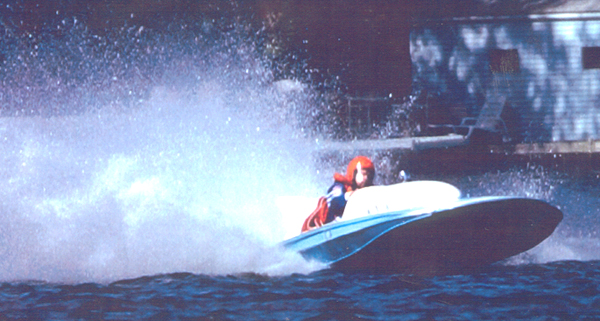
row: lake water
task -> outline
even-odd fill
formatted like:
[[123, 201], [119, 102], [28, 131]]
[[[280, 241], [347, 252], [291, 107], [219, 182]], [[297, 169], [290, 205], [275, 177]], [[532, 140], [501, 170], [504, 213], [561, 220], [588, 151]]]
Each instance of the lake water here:
[[304, 275], [298, 274], [276, 277], [270, 277], [257, 274], [243, 274], [232, 276], [212, 276], [183, 273], [149, 276], [107, 284], [87, 283], [70, 285], [35, 282], [4, 283], [0, 288], [0, 311], [6, 320], [76, 320], [87, 319], [117, 320], [132, 319], [181, 320], [211, 319], [222, 320], [379, 320], [480, 320], [485, 319], [560, 320], [595, 319], [600, 316], [600, 266], [599, 262], [562, 261], [553, 263], [512, 266], [494, 266], [487, 271], [475, 274], [423, 278], [400, 275], [347, 274], [326, 270]]
[[[212, 19], [176, 21], [155, 29], [130, 24], [94, 34], [80, 20], [58, 13], [38, 30], [30, 34], [18, 29], [20, 16], [3, 16], [1, 80], [0, 165], [0, 315], [2, 319], [27, 320], [147, 319], [164, 320], [230, 319], [284, 320], [361, 319], [383, 320], [458, 319], [595, 319], [599, 317], [600, 183], [596, 172], [579, 178], [536, 165], [493, 168], [475, 173], [439, 174], [414, 173], [414, 179], [437, 179], [457, 185], [466, 196], [509, 195], [539, 198], [559, 207], [566, 216], [554, 234], [539, 247], [475, 274], [428, 277], [339, 273], [276, 247], [286, 236], [289, 219], [283, 212], [289, 208], [301, 222], [308, 212], [280, 200], [316, 199], [330, 185], [332, 172], [344, 170], [345, 164], [315, 157], [320, 139], [326, 138], [331, 124], [323, 123], [333, 88], [313, 83], [302, 61], [279, 63], [263, 50], [267, 39], [245, 24]], [[386, 175], [385, 165], [378, 165], [379, 174]]]
[[[598, 188], [566, 179], [551, 188], [531, 188], [536, 193], [552, 193], [550, 201], [564, 210], [565, 218], [551, 237], [530, 251], [476, 272], [463, 274], [425, 277], [397, 274], [344, 273], [316, 265], [302, 264], [297, 257], [254, 252], [252, 257], [257, 260], [254, 265], [240, 268], [240, 262], [253, 261], [238, 251], [239, 260], [228, 266], [218, 257], [203, 262], [214, 265], [222, 264], [222, 271], [209, 269], [201, 264], [190, 270], [183, 268], [177, 273], [154, 273], [110, 281], [76, 280], [61, 281], [23, 280], [4, 281], [0, 286], [0, 314], [6, 319], [80, 320], [85, 319], [119, 320], [128, 319], [184, 320], [208, 319], [225, 320], [421, 320], [470, 320], [493, 319], [555, 320], [592, 319], [600, 318], [600, 266], [597, 233], [598, 208]], [[490, 174], [460, 179], [474, 185], [503, 186], [484, 182]], [[524, 176], [507, 172], [502, 177], [520, 176], [522, 181], [528, 181]], [[529, 182], [538, 179], [539, 170], [529, 177]], [[62, 272], [48, 278], [66, 278]], [[462, 190], [477, 192], [466, 184]], [[246, 247], [242, 238], [235, 246]], [[218, 234], [211, 241], [219, 246]], [[61, 266], [51, 266], [56, 272]], [[272, 256], [266, 261], [264, 255]]]

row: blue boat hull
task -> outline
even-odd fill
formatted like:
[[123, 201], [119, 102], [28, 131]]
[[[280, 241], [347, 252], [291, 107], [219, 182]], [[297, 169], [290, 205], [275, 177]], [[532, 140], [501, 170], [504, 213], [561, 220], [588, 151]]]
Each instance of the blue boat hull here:
[[318, 229], [302, 234], [283, 243], [286, 248], [299, 252], [307, 259], [320, 261], [336, 269], [351, 271], [367, 271], [371, 273], [403, 273], [421, 275], [452, 274], [473, 270], [507, 258], [531, 249], [550, 236], [564, 216], [561, 211], [545, 202], [532, 199], [504, 197], [486, 197], [472, 199], [460, 200], [449, 206], [433, 211], [422, 208], [372, 215], [356, 219], [328, 224]]

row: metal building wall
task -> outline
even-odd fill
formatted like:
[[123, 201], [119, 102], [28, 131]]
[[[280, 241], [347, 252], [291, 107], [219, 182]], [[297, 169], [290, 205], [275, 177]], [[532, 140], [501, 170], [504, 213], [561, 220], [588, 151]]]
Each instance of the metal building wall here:
[[[570, 141], [595, 140], [600, 138], [600, 50], [593, 49], [600, 46], [600, 14], [554, 14], [545, 15], [502, 17], [476, 17], [419, 22], [410, 33], [410, 49], [413, 71], [413, 87], [421, 88], [438, 94], [445, 105], [452, 110], [463, 108], [471, 116], [477, 116], [492, 91], [505, 96], [515, 112], [520, 141], [529, 142]], [[588, 68], [584, 69], [582, 52], [589, 47], [586, 56]], [[518, 62], [511, 62], [512, 57], [518, 57]]]

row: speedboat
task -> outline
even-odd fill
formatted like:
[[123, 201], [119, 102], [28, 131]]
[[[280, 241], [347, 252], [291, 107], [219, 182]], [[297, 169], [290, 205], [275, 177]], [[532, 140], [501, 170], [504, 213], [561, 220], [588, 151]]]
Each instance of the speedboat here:
[[349, 199], [342, 218], [282, 242], [285, 248], [298, 252], [306, 259], [318, 261], [338, 270], [377, 273], [400, 273], [420, 275], [456, 274], [475, 270], [503, 260], [533, 248], [551, 235], [564, 216], [559, 209], [541, 200], [518, 197], [488, 197], [462, 198], [459, 190], [450, 184], [434, 181], [415, 181], [386, 186], [374, 186], [358, 190]]

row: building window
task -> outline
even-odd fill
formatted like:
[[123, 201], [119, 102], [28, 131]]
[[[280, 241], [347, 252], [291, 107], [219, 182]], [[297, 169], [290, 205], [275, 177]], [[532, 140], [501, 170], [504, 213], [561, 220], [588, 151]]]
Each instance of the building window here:
[[520, 72], [520, 68], [518, 50], [516, 49], [511, 49], [505, 50], [495, 49], [490, 51], [489, 64], [490, 62], [490, 68], [493, 73], [516, 73]]
[[583, 69], [600, 69], [600, 47], [583, 47], [582, 50], [582, 61]]

